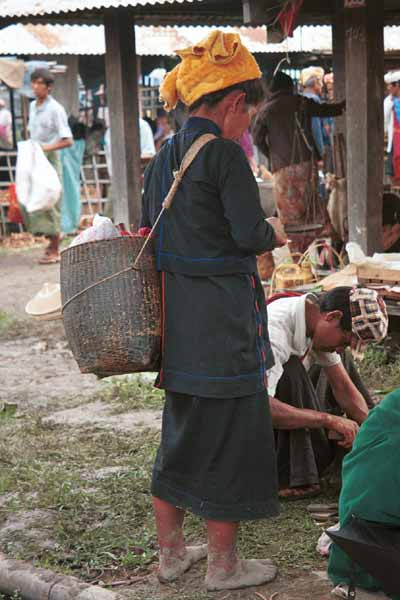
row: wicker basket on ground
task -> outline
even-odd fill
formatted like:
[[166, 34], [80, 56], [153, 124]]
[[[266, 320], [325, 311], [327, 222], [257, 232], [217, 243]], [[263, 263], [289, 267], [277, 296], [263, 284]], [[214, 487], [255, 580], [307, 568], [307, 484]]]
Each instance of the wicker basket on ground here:
[[135, 269], [130, 268], [143, 245], [144, 239], [139, 237], [122, 237], [115, 239], [85, 243], [68, 248], [61, 254], [61, 290], [65, 331], [74, 356], [82, 373], [93, 373], [100, 377], [136, 372], [157, 370], [159, 365], [161, 342], [161, 305], [159, 276], [155, 266], [154, 249], [152, 243], [148, 244]]

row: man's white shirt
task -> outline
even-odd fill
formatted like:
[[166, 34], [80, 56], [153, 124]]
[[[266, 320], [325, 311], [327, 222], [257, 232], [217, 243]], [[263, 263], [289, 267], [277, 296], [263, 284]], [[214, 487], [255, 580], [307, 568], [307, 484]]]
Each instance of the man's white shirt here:
[[36, 99], [30, 105], [28, 129], [32, 140], [42, 144], [51, 144], [57, 142], [61, 139], [72, 138], [72, 133], [68, 123], [67, 115], [63, 106], [59, 103], [50, 95], [49, 95], [42, 104], [38, 105]]
[[[146, 155], [150, 156], [154, 156], [156, 152], [153, 135], [151, 128], [148, 122], [141, 118], [139, 118], [140, 151], [141, 156]], [[110, 177], [112, 174], [112, 167], [111, 144], [110, 128], [107, 128], [104, 139], [105, 148], [104, 146], [106, 161], [108, 170]]]
[[[297, 297], [281, 298], [268, 305], [268, 332], [275, 361], [275, 365], [267, 371], [268, 391], [269, 396], [275, 396], [277, 385], [283, 373], [284, 366], [291, 356], [304, 357], [312, 350], [312, 340], [306, 335], [306, 298], [315, 298], [312, 293]], [[312, 351], [313, 362], [324, 367], [333, 366], [341, 362], [340, 356], [335, 352], [331, 353], [316, 351]]]
[[394, 120], [393, 109], [394, 105], [392, 96], [390, 94], [384, 98], [384, 130], [388, 138], [387, 151], [391, 153], [393, 141], [394, 127]]

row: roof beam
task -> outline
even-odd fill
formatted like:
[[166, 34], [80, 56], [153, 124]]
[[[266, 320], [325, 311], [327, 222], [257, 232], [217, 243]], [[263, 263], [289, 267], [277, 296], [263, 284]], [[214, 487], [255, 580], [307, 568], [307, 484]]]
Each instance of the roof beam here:
[[368, 256], [381, 249], [382, 236], [383, 156], [384, 152], [383, 109], [383, 3], [375, 0], [364, 0], [364, 4], [356, 8], [345, 8], [344, 14], [345, 34], [346, 121], [347, 143], [347, 165], [349, 228], [349, 240], [358, 243]]
[[276, 0], [243, 0], [243, 20], [245, 25], [265, 25], [268, 19], [267, 16], [269, 10], [276, 7]]
[[134, 20], [133, 13], [128, 9], [109, 9], [104, 15], [106, 50], [105, 62], [106, 70], [107, 97], [110, 122], [112, 169], [112, 193], [114, 222], [119, 223], [124, 223], [126, 227], [132, 226], [137, 229], [140, 220], [141, 202], [140, 149], [139, 141], [140, 137], [139, 124], [138, 91], [137, 62], [136, 58]]

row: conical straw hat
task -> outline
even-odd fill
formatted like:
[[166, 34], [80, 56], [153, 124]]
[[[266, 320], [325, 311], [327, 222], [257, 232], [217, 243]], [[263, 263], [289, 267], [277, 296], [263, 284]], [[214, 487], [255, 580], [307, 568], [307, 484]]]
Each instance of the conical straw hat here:
[[61, 299], [60, 284], [48, 283], [46, 282], [32, 300], [28, 302], [25, 308], [26, 313], [35, 317], [42, 317], [42, 316], [61, 311]]

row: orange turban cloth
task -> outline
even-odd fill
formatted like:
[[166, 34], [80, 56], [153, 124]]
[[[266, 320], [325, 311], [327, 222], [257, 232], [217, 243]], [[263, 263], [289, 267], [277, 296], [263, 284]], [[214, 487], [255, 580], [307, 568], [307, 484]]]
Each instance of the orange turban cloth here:
[[172, 110], [180, 99], [185, 105], [190, 106], [201, 97], [207, 94], [221, 90], [244, 81], [261, 78], [261, 72], [256, 61], [252, 55], [242, 43], [238, 33], [224, 33], [215, 29], [208, 37], [198, 44], [176, 52], [181, 59], [181, 63], [166, 75], [160, 87], [160, 97], [165, 102], [164, 106], [167, 111]]

